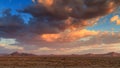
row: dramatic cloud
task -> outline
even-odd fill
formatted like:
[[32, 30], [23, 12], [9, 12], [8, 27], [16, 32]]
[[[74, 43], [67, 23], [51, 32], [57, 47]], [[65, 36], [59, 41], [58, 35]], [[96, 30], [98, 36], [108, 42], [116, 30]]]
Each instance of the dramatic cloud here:
[[92, 25], [98, 20], [99, 20], [100, 17], [108, 14], [114, 11], [115, 11], [115, 10], [119, 5], [120, 0], [119, 2], [119, 0], [100, 0], [102, 1], [94, 0], [65, 0], [67, 1], [62, 0], [58, 1], [59, 0], [36, 0], [36, 5], [32, 6], [31, 6], [28, 8], [24, 9], [23, 13], [24, 12], [29, 13], [34, 16], [34, 20], [33, 18], [30, 22], [30, 26], [28, 27], [32, 28], [29, 30], [36, 33], [57, 33], [63, 31], [67, 29], [74, 29], [81, 28], [81, 29], [87, 26], [91, 26]]
[[73, 30], [82, 29], [88, 26], [90, 26], [97, 22], [98, 21], [100, 17], [108, 14], [114, 11], [119, 5], [120, 0], [100, 0], [102, 1], [94, 0], [65, 0], [67, 1], [62, 0], [58, 1], [59, 0], [33, 0], [33, 2], [37, 2], [35, 4], [28, 7], [23, 10], [22, 12], [28, 13], [32, 15], [33, 16], [32, 20], [31, 18], [28, 25], [24, 24], [24, 22], [20, 17], [19, 15], [12, 15], [10, 14], [10, 10], [7, 10], [3, 12], [3, 17], [0, 18], [0, 30], [3, 34], [5, 32], [15, 34], [15, 33], [19, 34], [20, 32], [24, 32], [23, 35], [26, 32], [34, 34], [47, 34], [52, 33], [50, 34], [56, 33], [60, 33], [62, 30], [62, 32], [66, 30]]

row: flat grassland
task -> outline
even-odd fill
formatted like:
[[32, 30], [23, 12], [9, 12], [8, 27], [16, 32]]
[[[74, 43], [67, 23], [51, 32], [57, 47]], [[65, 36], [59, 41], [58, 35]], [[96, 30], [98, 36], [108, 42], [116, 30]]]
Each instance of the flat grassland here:
[[0, 68], [120, 68], [120, 57], [88, 57], [72, 56], [3, 56], [1, 57], [0, 58]]

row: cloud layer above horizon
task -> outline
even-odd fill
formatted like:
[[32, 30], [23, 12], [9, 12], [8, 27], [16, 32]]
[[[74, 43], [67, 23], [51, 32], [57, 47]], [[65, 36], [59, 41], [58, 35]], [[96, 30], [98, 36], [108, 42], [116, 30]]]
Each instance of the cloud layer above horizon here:
[[[71, 48], [76, 48], [76, 47], [80, 48], [84, 46], [87, 47], [94, 45], [105, 45], [109, 44], [110, 45], [119, 44], [120, 38], [120, 31], [115, 32], [114, 30], [115, 28], [111, 26], [111, 31], [105, 31], [95, 30], [93, 29], [91, 30], [87, 28], [90, 27], [92, 28], [93, 26], [101, 24], [100, 21], [101, 21], [103, 17], [105, 19], [109, 17], [106, 16], [110, 16], [109, 19], [110, 22], [108, 23], [113, 24], [112, 22], [115, 22], [117, 28], [119, 28], [120, 23], [119, 18], [120, 20], [119, 13], [120, 0], [64, 0], [66, 1], [62, 0], [32, 0], [33, 2], [31, 5], [27, 6], [22, 9], [18, 9], [16, 10], [17, 14], [12, 14], [12, 9], [8, 8], [2, 10], [0, 18], [0, 34], [1, 40], [4, 39], [14, 39], [15, 43], [16, 41], [17, 43], [10, 44], [0, 43], [0, 49], [2, 46], [3, 52], [5, 48], [5, 50], [9, 51], [9, 47], [12, 52], [11, 48], [19, 51], [25, 51], [27, 52], [32, 51], [35, 53], [41, 53], [45, 54], [54, 53], [60, 53], [61, 49], [63, 49], [63, 50], [67, 48], [68, 50], [66, 53], [69, 51], [70, 51], [72, 52], [69, 53], [78, 53], [77, 51], [82, 49], [75, 50], [76, 52], [72, 51], [71, 50]], [[31, 16], [27, 22], [26, 24], [25, 22], [27, 18], [22, 14], [27, 14]], [[35, 49], [40, 48], [37, 50]], [[101, 26], [104, 27], [104, 26], [105, 25]], [[58, 48], [58, 52], [57, 50]]]

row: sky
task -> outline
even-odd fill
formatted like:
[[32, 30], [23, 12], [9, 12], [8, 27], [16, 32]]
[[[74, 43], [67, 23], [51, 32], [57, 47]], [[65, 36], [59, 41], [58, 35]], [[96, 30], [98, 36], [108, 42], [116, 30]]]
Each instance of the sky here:
[[0, 0], [0, 53], [11, 53], [16, 51], [21, 52], [37, 54], [76, 54], [97, 53], [118, 52], [120, 52], [120, 7], [119, 9], [120, 4], [120, 0], [65, 0], [67, 1], [61, 0]]

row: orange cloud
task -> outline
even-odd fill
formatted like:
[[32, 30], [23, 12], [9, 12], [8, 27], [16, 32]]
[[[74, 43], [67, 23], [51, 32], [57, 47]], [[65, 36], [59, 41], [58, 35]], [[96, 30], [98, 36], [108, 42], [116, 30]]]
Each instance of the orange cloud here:
[[39, 3], [42, 3], [46, 5], [51, 6], [53, 4], [54, 0], [38, 0]]
[[120, 19], [118, 19], [116, 23], [118, 24], [116, 25], [120, 25]]
[[120, 16], [116, 15], [111, 18], [111, 22], [113, 22], [119, 19], [119, 17]]
[[119, 15], [116, 15], [111, 18], [111, 22], [116, 22], [116, 25], [120, 25], [120, 19]]
[[58, 39], [59, 37], [60, 39], [60, 34], [43, 34], [41, 37], [42, 39], [48, 42], [52, 42]]
[[96, 31], [92, 31], [84, 29], [80, 30], [78, 30], [70, 32], [65, 32], [57, 34], [44, 34], [41, 36], [39, 36], [43, 39], [42, 40], [49, 42], [58, 42], [56, 41], [61, 42], [68, 42], [77, 40], [84, 37], [90, 36], [94, 36], [98, 34], [100, 32]]

